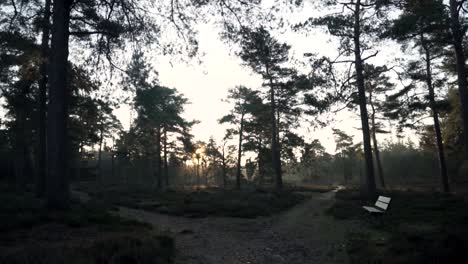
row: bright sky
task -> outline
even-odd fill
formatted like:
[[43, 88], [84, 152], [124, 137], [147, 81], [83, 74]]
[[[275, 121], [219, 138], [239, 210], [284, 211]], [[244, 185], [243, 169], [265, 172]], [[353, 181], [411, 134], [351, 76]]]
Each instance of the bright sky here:
[[[192, 129], [196, 140], [202, 140], [207, 141], [211, 135], [219, 142], [223, 138], [226, 127], [218, 124], [217, 120], [230, 111], [231, 106], [221, 100], [227, 96], [228, 89], [237, 85], [244, 85], [255, 89], [261, 87], [261, 80], [259, 76], [253, 73], [247, 68], [243, 66], [241, 60], [230, 52], [230, 48], [219, 39], [219, 32], [212, 24], [198, 26], [199, 36], [199, 49], [201, 54], [206, 54], [202, 58], [203, 64], [180, 62], [175, 61], [168, 57], [159, 56], [152, 62], [154, 67], [159, 73], [159, 80], [162, 85], [176, 88], [190, 100], [191, 104], [187, 106], [185, 116], [189, 119], [194, 119], [202, 121]], [[299, 132], [308, 142], [318, 138], [329, 153], [335, 153], [335, 144], [332, 133], [332, 128], [341, 129], [354, 136], [354, 143], [362, 141], [359, 117], [356, 113], [351, 113], [347, 111], [343, 111], [334, 116], [334, 121], [324, 128], [314, 128], [311, 124], [302, 123]], [[278, 39], [291, 45], [293, 56], [297, 59], [301, 59], [304, 53], [314, 53], [331, 56], [336, 55], [336, 46], [324, 32], [316, 31], [306, 36], [306, 35], [286, 31], [275, 35]], [[379, 61], [373, 63], [381, 64], [390, 59], [400, 56], [398, 48], [390, 48], [380, 46], [381, 52], [378, 57]], [[122, 105], [115, 113], [122, 123], [124, 127], [128, 129], [131, 117], [129, 106]], [[315, 7], [307, 6], [289, 18], [297, 22], [304, 18], [317, 13]], [[73, 54], [72, 50], [71, 58], [79, 58], [82, 54]], [[382, 142], [384, 136], [380, 135], [378, 139]]]
[[[226, 127], [217, 123], [218, 119], [229, 112], [231, 106], [221, 100], [227, 96], [228, 89], [238, 85], [244, 85], [254, 89], [261, 88], [261, 77], [253, 73], [246, 67], [242, 66], [242, 61], [231, 52], [231, 48], [219, 39], [219, 31], [213, 24], [205, 24], [197, 27], [200, 53], [205, 54], [202, 58], [202, 64], [181, 62], [174, 61], [171, 57], [156, 56], [156, 60], [152, 61], [154, 67], [159, 73], [159, 80], [162, 85], [176, 88], [190, 100], [191, 104], [186, 107], [185, 117], [202, 121], [192, 129], [196, 140], [207, 141], [212, 135], [219, 143], [224, 136]], [[337, 40], [332, 38], [322, 30], [318, 29], [307, 34], [291, 32], [293, 30], [285, 30], [273, 34], [279, 41], [288, 43], [292, 46], [291, 53], [295, 60], [304, 61], [303, 53], [313, 53], [323, 56], [336, 57]], [[324, 128], [317, 128], [310, 124], [303, 122], [298, 132], [308, 142], [318, 138], [329, 153], [335, 153], [335, 143], [332, 132], [332, 128], [338, 128], [354, 136], [354, 143], [362, 142], [362, 134], [359, 116], [348, 111], [342, 111], [331, 116], [334, 121]], [[307, 0], [305, 6], [293, 14], [281, 14], [292, 23], [301, 22], [312, 16], [325, 14], [318, 11], [319, 2]], [[396, 44], [392, 44], [376, 47], [380, 54], [370, 62], [378, 65], [387, 64], [395, 58], [401, 56], [401, 52]], [[115, 111], [125, 127], [129, 126], [130, 115], [128, 108], [123, 107]], [[389, 137], [395, 138], [395, 134], [389, 135], [377, 135], [380, 142]], [[269, 0], [262, 1], [265, 8], [278, 3]], [[414, 133], [409, 133], [410, 138], [415, 141]]]
[[[205, 54], [202, 64], [171, 61], [171, 57], [159, 57], [158, 62], [153, 64], [159, 73], [159, 80], [162, 85], [176, 88], [190, 100], [191, 104], [187, 106], [185, 116], [189, 119], [196, 119], [202, 122], [194, 127], [193, 132], [196, 140], [202, 140], [207, 141], [212, 135], [219, 143], [223, 137], [227, 126], [218, 125], [217, 120], [229, 112], [231, 106], [221, 100], [227, 96], [228, 89], [237, 85], [243, 85], [253, 88], [261, 88], [261, 78], [242, 65], [242, 61], [230, 52], [230, 48], [218, 38], [218, 34], [214, 26], [210, 25], [199, 26], [199, 44], [200, 52]], [[314, 139], [319, 139], [329, 153], [335, 153], [335, 144], [332, 133], [332, 128], [338, 128], [353, 135], [356, 143], [362, 140], [362, 134], [360, 130], [360, 122], [357, 115], [343, 110], [333, 118], [337, 120], [325, 128], [315, 129], [309, 124], [302, 124], [299, 132], [309, 142]], [[324, 34], [318, 32], [314, 35], [308, 36], [288, 32], [277, 37], [282, 41], [286, 41], [292, 45], [292, 51], [297, 58], [301, 58], [303, 53], [310, 52], [319, 53], [323, 55], [332, 55], [335, 51], [334, 46]], [[128, 127], [130, 116], [128, 108], [124, 107], [116, 111], [124, 126]]]

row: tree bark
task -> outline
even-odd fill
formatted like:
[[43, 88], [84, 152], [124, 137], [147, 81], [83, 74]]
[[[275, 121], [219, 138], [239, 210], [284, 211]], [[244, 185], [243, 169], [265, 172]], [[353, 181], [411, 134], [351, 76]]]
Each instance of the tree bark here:
[[77, 179], [76, 179], [79, 183], [81, 180], [81, 173], [82, 169], [83, 153], [84, 148], [83, 144], [84, 144], [81, 140], [79, 143], [78, 149], [79, 155], [78, 153], [77, 170]]
[[[280, 125], [280, 112], [279, 107], [277, 107], [276, 112], [276, 125], [277, 123], [276, 132], [277, 139], [278, 151], [280, 152], [282, 148], [281, 144], [280, 135], [281, 126]], [[279, 103], [278, 101], [278, 103], [277, 106]]]
[[364, 152], [365, 156], [366, 166], [366, 181], [367, 193], [370, 198], [376, 195], [376, 188], [371, 144], [370, 139], [370, 133], [368, 117], [366, 96], [365, 91], [364, 79], [363, 70], [363, 62], [361, 56], [360, 36], [361, 32], [360, 24], [360, 20], [361, 0], [357, 0], [355, 5], [354, 18], [354, 47], [355, 59], [356, 81], [358, 90], [360, 111], [363, 135]]
[[208, 173], [209, 173], [207, 164], [207, 160], [204, 158], [202, 158], [202, 169], [204, 181], [205, 186], [208, 186]]
[[115, 155], [113, 151], [111, 153], [111, 176], [114, 181], [115, 179]]
[[223, 187], [225, 188], [227, 187], [226, 178], [226, 168], [225, 151], [225, 144], [227, 143], [224, 143], [222, 151], [222, 173]]
[[380, 183], [381, 181], [382, 188], [385, 188], [385, 184], [383, 168], [382, 166], [378, 144], [377, 137], [376, 138], [377, 131], [375, 119], [376, 113], [375, 106], [373, 101], [373, 97], [372, 86], [369, 91], [369, 103], [371, 107], [372, 111], [371, 118], [372, 134], [373, 148], [377, 166], [377, 170], [379, 175]]
[[166, 127], [164, 127], [163, 146], [163, 161], [164, 179], [164, 187], [167, 188], [169, 187], [169, 183], [168, 168], [167, 149], [167, 131]]
[[102, 159], [102, 153], [103, 135], [103, 129], [101, 126], [100, 131], [99, 141], [98, 158], [98, 162], [97, 166], [98, 172], [98, 179], [100, 187], [101, 188], [103, 187], [103, 183], [102, 166], [101, 167]]
[[51, 0], [46, 0], [45, 2], [43, 18], [41, 26], [42, 26], [41, 51], [41, 58], [40, 71], [41, 77], [39, 81], [39, 94], [38, 121], [37, 138], [38, 136], [37, 157], [37, 164], [36, 184], [35, 188], [36, 196], [41, 197], [44, 195], [45, 189], [45, 181], [47, 172], [46, 159], [47, 151], [46, 118], [47, 84], [48, 80], [47, 71], [47, 66], [49, 58], [49, 46], [50, 32]]
[[53, 5], [53, 13], [52, 38], [51, 47], [53, 51], [50, 58], [50, 72], [49, 101], [47, 125], [48, 141], [47, 139], [48, 169], [48, 175], [46, 183], [47, 206], [50, 208], [61, 209], [67, 208], [69, 204], [68, 162], [67, 127], [69, 90], [67, 81], [68, 73], [69, 37], [69, 29], [70, 15], [72, 0], [66, 0], [62, 1], [55, 1]]
[[261, 137], [258, 138], [257, 153], [258, 172], [259, 182], [259, 186], [263, 186], [264, 178], [264, 168], [263, 164], [262, 147], [262, 142]]
[[453, 37], [453, 42], [456, 58], [456, 67], [458, 80], [457, 80], [462, 111], [463, 132], [464, 154], [464, 162], [468, 164], [468, 85], [465, 61], [466, 60], [464, 51], [463, 42], [464, 35], [460, 23], [458, 4], [458, 0], [450, 0], [451, 29]]
[[346, 186], [348, 185], [347, 168], [347, 163], [346, 156], [344, 152], [344, 150], [342, 150], [341, 156], [343, 165], [343, 169], [344, 185]]
[[115, 151], [114, 153], [115, 145], [115, 140], [113, 136], [112, 138], [112, 147], [110, 153], [111, 151], [111, 176], [114, 181], [115, 179]]
[[[276, 105], [275, 98], [273, 81], [270, 76], [269, 85], [270, 83], [270, 104], [271, 104], [270, 108], [271, 126], [272, 124], [271, 131], [271, 140], [272, 158], [273, 168], [275, 172], [275, 187], [277, 191], [282, 191], [283, 187], [282, 176], [281, 160], [280, 153], [278, 145], [277, 131], [276, 116]], [[270, 74], [267, 66], [267, 74]]]
[[240, 125], [239, 133], [238, 152], [237, 162], [236, 181], [236, 189], [240, 190], [241, 180], [241, 167], [242, 147], [243, 134], [244, 118], [244, 113], [241, 114]]
[[434, 128], [436, 136], [436, 144], [438, 153], [439, 165], [442, 187], [444, 192], [448, 192], [450, 191], [448, 179], [446, 162], [445, 158], [443, 141], [442, 136], [438, 115], [435, 99], [435, 94], [433, 85], [432, 81], [431, 60], [431, 54], [429, 48], [425, 42], [424, 35], [420, 34], [422, 46], [425, 52], [426, 68], [426, 81], [427, 87], [429, 91], [429, 101], [433, 119], [434, 124]]
[[14, 160], [15, 178], [18, 188], [22, 190], [26, 189], [27, 182], [25, 169], [27, 160], [27, 148], [25, 140], [26, 140], [26, 100], [28, 92], [27, 84], [23, 81], [19, 81], [18, 83], [20, 91], [19, 98], [19, 104], [16, 110], [17, 114], [15, 122], [14, 137], [15, 141], [14, 150], [15, 157]]
[[161, 173], [162, 175], [161, 149], [161, 128], [157, 128], [156, 133], [156, 164], [155, 169], [157, 184], [157, 188], [160, 189], [162, 188], [163, 181], [162, 180]]

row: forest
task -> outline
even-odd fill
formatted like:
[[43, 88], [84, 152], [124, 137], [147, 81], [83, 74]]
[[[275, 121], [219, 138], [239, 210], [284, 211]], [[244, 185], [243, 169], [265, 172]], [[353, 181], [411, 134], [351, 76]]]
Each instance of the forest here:
[[[57, 263], [161, 264], [260, 263], [468, 263], [468, 95], [468, 2], [464, 0], [23, 0], [0, 0], [0, 263]], [[191, 78], [202, 71], [198, 81]]]

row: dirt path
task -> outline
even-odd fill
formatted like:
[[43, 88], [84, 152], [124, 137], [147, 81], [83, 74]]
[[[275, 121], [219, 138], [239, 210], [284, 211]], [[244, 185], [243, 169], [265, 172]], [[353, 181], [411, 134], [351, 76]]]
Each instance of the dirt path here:
[[348, 263], [344, 247], [344, 224], [323, 213], [334, 203], [334, 192], [315, 195], [307, 201], [282, 214], [272, 217], [262, 217], [254, 219], [247, 219], [220, 217], [211, 217], [195, 219], [171, 216], [139, 210], [126, 208], [120, 208], [120, 213], [123, 217], [134, 218], [153, 224], [159, 228], [173, 233], [178, 251], [176, 263], [181, 264], [239, 264], [243, 263], [262, 264], [288, 264], [325, 263], [329, 264], [338, 263]]

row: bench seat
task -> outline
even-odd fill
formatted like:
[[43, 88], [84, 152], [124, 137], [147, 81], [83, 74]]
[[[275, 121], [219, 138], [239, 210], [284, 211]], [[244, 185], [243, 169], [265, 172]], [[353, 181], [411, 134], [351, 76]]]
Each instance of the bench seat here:
[[381, 214], [385, 213], [388, 207], [391, 200], [391, 197], [379, 196], [375, 204], [375, 206], [362, 206], [364, 209], [370, 213], [377, 213]]
[[376, 208], [374, 207], [366, 206], [362, 206], [364, 209], [371, 213], [384, 213], [384, 211]]

